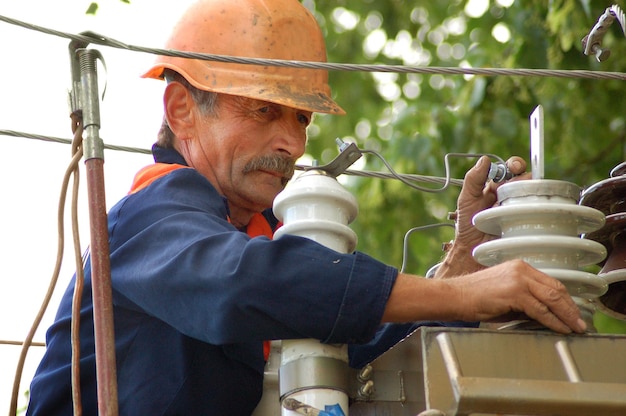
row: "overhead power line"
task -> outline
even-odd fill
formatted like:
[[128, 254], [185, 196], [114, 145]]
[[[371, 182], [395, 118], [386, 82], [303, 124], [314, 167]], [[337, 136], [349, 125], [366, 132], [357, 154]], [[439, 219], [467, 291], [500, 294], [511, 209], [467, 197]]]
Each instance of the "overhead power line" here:
[[302, 61], [239, 57], [223, 55], [209, 54], [180, 51], [168, 49], [151, 48], [128, 44], [94, 32], [86, 32], [79, 34], [72, 34], [36, 25], [0, 15], [0, 21], [36, 31], [85, 43], [105, 46], [132, 51], [168, 56], [215, 61], [226, 63], [314, 69], [341, 71], [382, 72], [451, 75], [511, 76], [532, 77], [577, 78], [626, 80], [626, 73], [616, 72], [581, 70], [522, 69], [490, 68], [433, 67], [423, 66], [389, 65], [354, 64]]

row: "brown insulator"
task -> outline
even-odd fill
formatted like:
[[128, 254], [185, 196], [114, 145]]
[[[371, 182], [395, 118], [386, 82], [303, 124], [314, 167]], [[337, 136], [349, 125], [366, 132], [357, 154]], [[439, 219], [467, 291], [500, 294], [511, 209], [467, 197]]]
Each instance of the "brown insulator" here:
[[622, 320], [626, 320], [626, 161], [615, 167], [610, 174], [610, 178], [601, 181], [589, 187], [581, 195], [580, 204], [598, 209], [606, 215], [605, 225], [600, 229], [584, 236], [585, 238], [602, 243], [606, 247], [608, 255], [599, 274], [605, 278], [609, 284], [608, 291], [596, 300], [598, 308], [607, 315]]

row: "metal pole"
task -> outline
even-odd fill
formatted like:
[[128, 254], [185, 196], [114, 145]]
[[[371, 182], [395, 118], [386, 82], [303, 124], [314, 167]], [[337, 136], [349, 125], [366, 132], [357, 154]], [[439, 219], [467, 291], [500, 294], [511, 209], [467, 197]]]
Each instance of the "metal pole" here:
[[83, 145], [87, 178], [91, 240], [91, 272], [96, 363], [98, 406], [98, 414], [104, 416], [117, 416], [118, 409], [116, 367], [110, 265], [107, 220], [103, 169], [104, 157], [104, 144], [99, 135], [100, 122], [99, 113], [99, 99], [96, 65], [100, 55], [98, 51], [82, 49], [78, 51], [81, 77], [81, 97], [84, 131]]

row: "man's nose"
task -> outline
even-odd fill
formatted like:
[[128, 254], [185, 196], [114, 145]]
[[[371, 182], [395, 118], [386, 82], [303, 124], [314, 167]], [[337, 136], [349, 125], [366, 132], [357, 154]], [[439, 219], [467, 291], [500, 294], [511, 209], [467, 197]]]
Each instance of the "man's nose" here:
[[291, 117], [279, 124], [281, 127], [274, 145], [276, 150], [282, 153], [286, 153], [289, 156], [295, 159], [298, 158], [304, 154], [306, 142], [306, 130], [297, 118], [293, 119]]

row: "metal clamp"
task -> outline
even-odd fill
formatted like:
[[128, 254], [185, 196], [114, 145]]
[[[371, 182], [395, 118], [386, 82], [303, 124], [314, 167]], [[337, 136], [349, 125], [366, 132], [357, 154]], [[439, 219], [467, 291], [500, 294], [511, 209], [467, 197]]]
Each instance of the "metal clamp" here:
[[624, 34], [626, 37], [626, 18], [624, 13], [616, 4], [605, 10], [589, 33], [582, 40], [583, 51], [585, 55], [595, 55], [598, 62], [602, 62], [608, 59], [610, 55], [610, 50], [601, 47], [603, 37], [607, 32], [612, 23], [617, 19], [621, 26]]
[[326, 357], [308, 357], [289, 362], [281, 366], [279, 370], [279, 386], [281, 399], [295, 392], [311, 388], [327, 388], [347, 392], [349, 387], [348, 372], [348, 367], [346, 362], [334, 358]]

